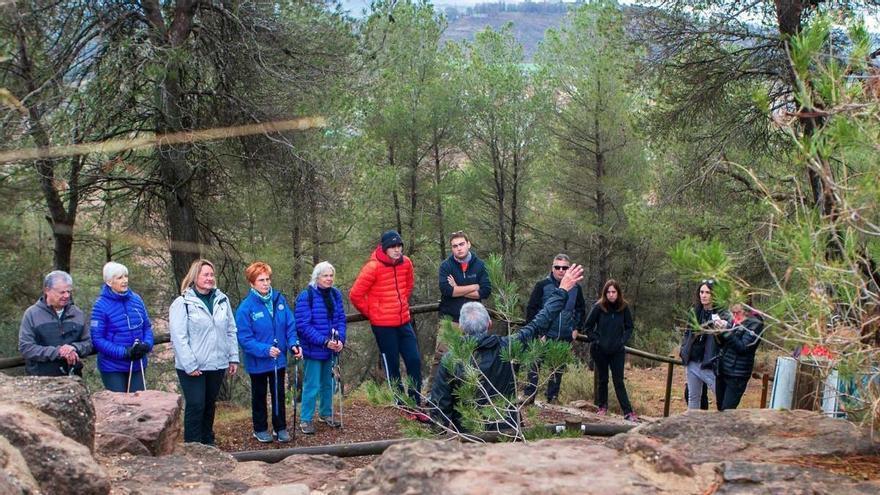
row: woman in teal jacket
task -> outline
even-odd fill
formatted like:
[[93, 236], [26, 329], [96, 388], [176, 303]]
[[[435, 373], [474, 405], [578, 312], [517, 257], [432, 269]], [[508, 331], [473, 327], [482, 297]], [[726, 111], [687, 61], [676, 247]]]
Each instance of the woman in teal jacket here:
[[252, 289], [236, 310], [236, 321], [238, 342], [244, 352], [244, 363], [251, 380], [253, 436], [259, 441], [265, 443], [272, 442], [273, 438], [268, 429], [266, 398], [269, 392], [272, 399], [272, 422], [274, 434], [279, 442], [290, 442], [290, 437], [287, 431], [284, 392], [284, 379], [286, 372], [286, 354], [289, 349], [297, 359], [301, 356], [293, 313], [283, 295], [271, 288], [271, 266], [260, 261], [252, 263], [244, 272]]

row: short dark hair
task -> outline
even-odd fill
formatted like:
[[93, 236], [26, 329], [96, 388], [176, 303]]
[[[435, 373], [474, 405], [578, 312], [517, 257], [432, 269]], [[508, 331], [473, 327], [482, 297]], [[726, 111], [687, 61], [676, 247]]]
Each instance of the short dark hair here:
[[466, 242], [470, 242], [468, 237], [467, 234], [463, 231], [459, 230], [451, 233], [448, 238], [448, 242], [452, 242], [453, 239], [458, 238], [464, 238]]

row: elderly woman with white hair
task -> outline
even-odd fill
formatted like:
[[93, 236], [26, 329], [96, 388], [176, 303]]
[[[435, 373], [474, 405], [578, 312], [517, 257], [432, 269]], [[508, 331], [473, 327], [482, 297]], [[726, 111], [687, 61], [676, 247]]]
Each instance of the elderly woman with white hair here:
[[313, 419], [317, 400], [320, 399], [319, 420], [331, 427], [341, 426], [333, 419], [332, 401], [333, 389], [332, 371], [333, 359], [344, 347], [346, 336], [346, 319], [341, 292], [334, 287], [335, 269], [329, 262], [321, 262], [314, 267], [308, 287], [298, 295], [295, 306], [295, 315], [297, 331], [302, 347], [304, 359], [304, 379], [300, 430], [306, 434], [314, 434], [316, 430]]
[[97, 364], [105, 389], [116, 392], [131, 392], [145, 389], [145, 370], [147, 366], [147, 354], [151, 351], [154, 342], [151, 322], [142, 298], [129, 288], [128, 269], [122, 264], [110, 261], [103, 266], [103, 277], [105, 284], [92, 309], [90, 326], [92, 343], [97, 353]]

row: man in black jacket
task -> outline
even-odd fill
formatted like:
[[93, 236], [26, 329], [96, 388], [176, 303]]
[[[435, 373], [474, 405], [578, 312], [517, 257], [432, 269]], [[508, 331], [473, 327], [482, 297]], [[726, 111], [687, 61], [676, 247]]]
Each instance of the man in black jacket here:
[[[518, 332], [509, 336], [490, 335], [491, 319], [481, 303], [467, 303], [462, 307], [459, 322], [465, 338], [475, 339], [477, 345], [473, 356], [481, 374], [480, 381], [481, 385], [477, 400], [480, 405], [491, 405], [504, 411], [506, 417], [494, 424], [489, 424], [486, 429], [503, 429], [518, 423], [514, 401], [516, 392], [515, 387], [513, 364], [502, 361], [502, 351], [510, 346], [510, 338], [525, 344], [533, 339], [545, 335], [555, 323], [569, 296], [569, 292], [583, 277], [583, 268], [577, 265], [571, 265], [538, 314]], [[463, 366], [446, 365], [445, 361], [452, 358], [448, 352], [443, 358], [444, 364], [436, 369], [429, 402], [433, 419], [442, 425], [450, 425], [462, 432], [461, 416], [456, 409], [457, 398], [456, 391], [465, 379]]]
[[[585, 320], [585, 302], [581, 285], [575, 285], [569, 293], [568, 298], [554, 323], [547, 333], [546, 338], [571, 343], [574, 331], [581, 331]], [[550, 298], [572, 264], [568, 255], [560, 253], [554, 257], [549, 275], [535, 284], [526, 309], [526, 321], [531, 322]], [[554, 402], [558, 395], [564, 370], [559, 369], [551, 375], [547, 385], [546, 396], [547, 402]], [[524, 393], [527, 401], [532, 401], [537, 390], [539, 367], [539, 362], [529, 371], [528, 380]]]

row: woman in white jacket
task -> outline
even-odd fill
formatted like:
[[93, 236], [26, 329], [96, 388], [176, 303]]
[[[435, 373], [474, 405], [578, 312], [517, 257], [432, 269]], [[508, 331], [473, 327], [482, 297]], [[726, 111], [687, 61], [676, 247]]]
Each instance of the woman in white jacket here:
[[236, 324], [231, 304], [226, 295], [216, 288], [213, 264], [209, 260], [200, 259], [193, 262], [181, 285], [181, 295], [174, 300], [170, 308], [169, 321], [170, 335], [175, 354], [175, 365], [185, 401], [184, 422], [184, 441], [214, 445], [213, 426], [216, 402], [225, 374], [235, 374], [239, 362]]

